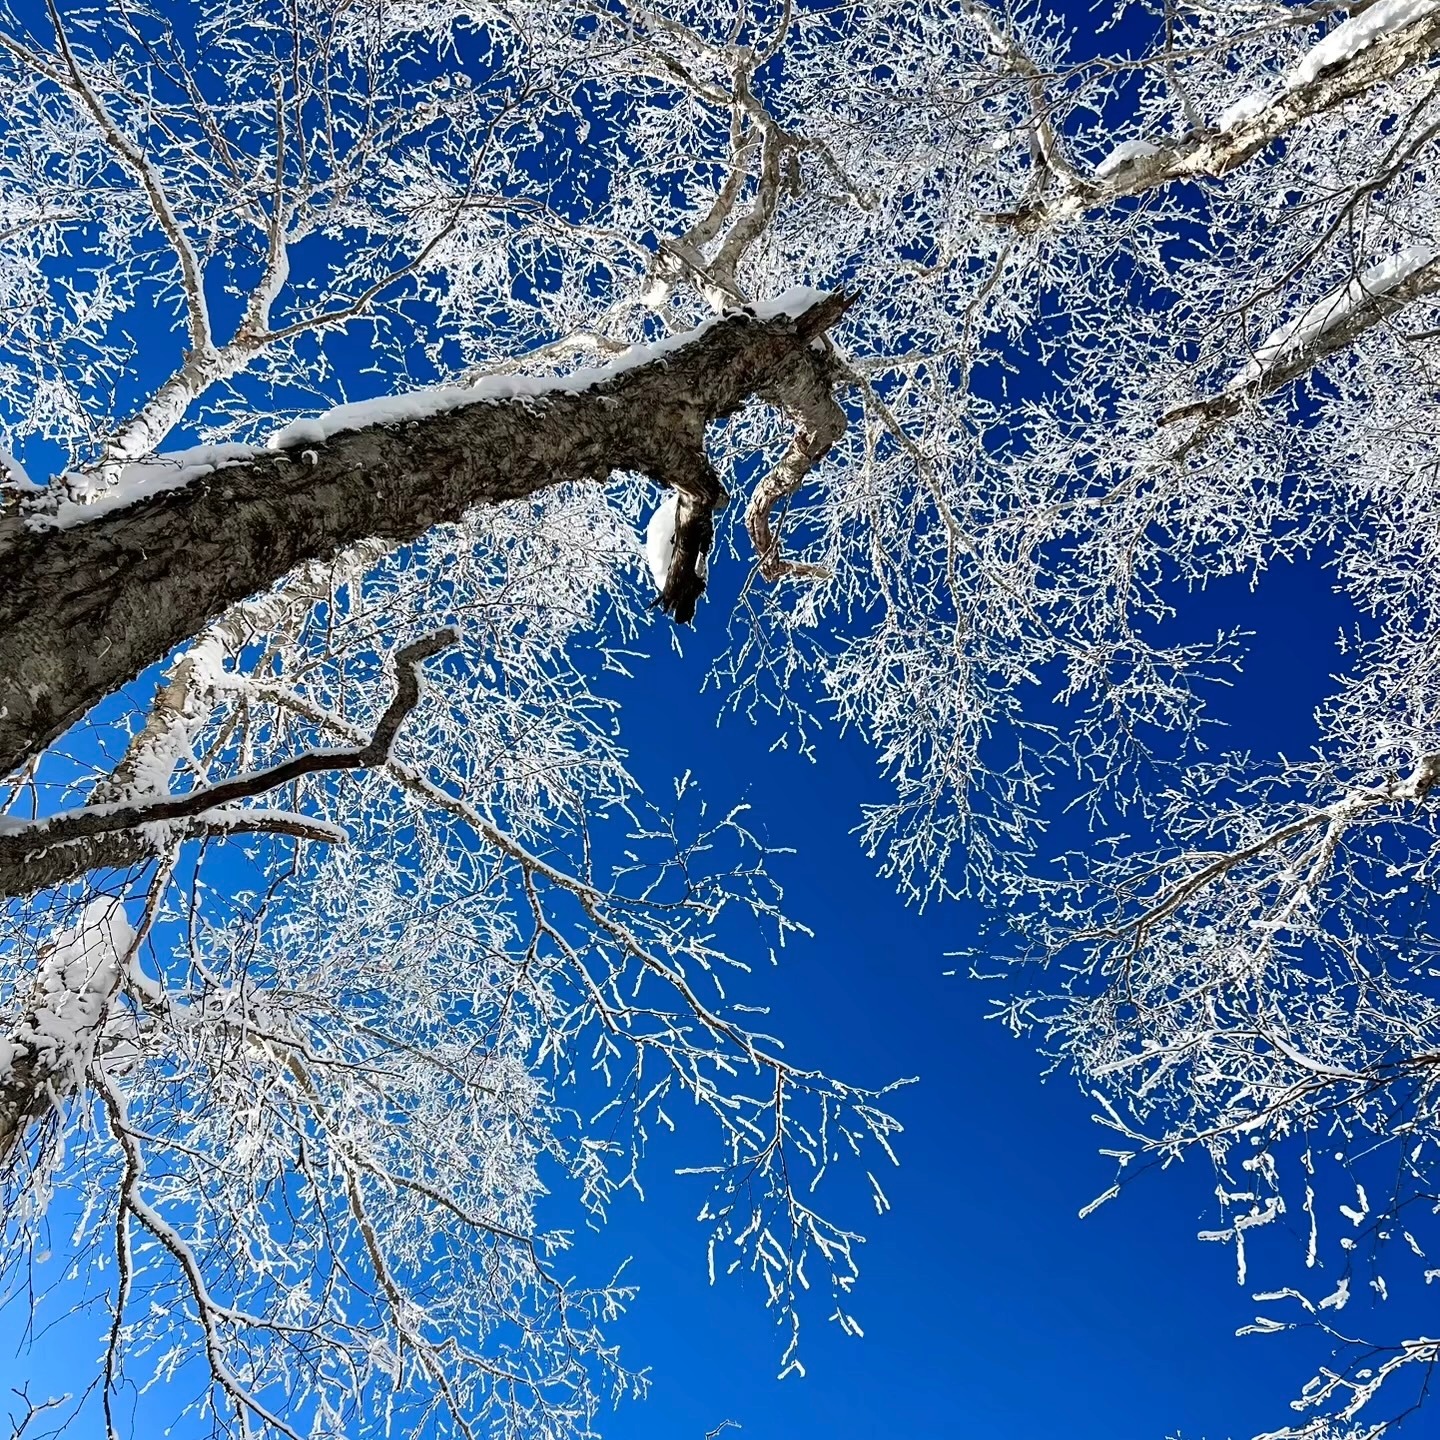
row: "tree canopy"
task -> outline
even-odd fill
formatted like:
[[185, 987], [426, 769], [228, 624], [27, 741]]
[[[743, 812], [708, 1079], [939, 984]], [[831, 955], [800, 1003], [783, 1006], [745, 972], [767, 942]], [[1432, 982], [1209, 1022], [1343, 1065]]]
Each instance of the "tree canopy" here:
[[[1016, 959], [999, 1013], [1098, 1097], [1121, 1175], [1201, 1151], [1221, 1174], [1218, 1238], [1245, 1256], [1260, 1226], [1300, 1224], [1295, 1274], [1263, 1294], [1262, 1329], [1316, 1322], [1406, 1267], [1428, 1282], [1440, 1012], [1432, 955], [1440, 696], [1433, 640], [1437, 566], [1438, 0], [1146, 0], [1109, 15], [982, 0], [704, 5], [234, 0], [67, 11], [52, 2], [0, 10], [0, 755], [5, 781], [0, 1112], [9, 1275], [23, 1275], [59, 1176], [85, 1179], [76, 1255], [105, 1259], [114, 1317], [96, 1403], [107, 1414], [121, 1376], [169, 1374], [199, 1337], [204, 1411], [237, 1433], [352, 1435], [401, 1421], [411, 1432], [570, 1435], [589, 1426], [606, 1385], [629, 1383], [602, 1331], [624, 1289], [564, 1282], [534, 1206], [551, 1163], [601, 1212], [673, 1094], [695, 1100], [718, 1142], [708, 1220], [792, 1316], [802, 1288], [827, 1282], [846, 1328], [857, 1235], [810, 1191], [841, 1156], [891, 1148], [887, 1100], [785, 1060], [721, 976], [791, 926], [744, 813], [647, 809], [597, 681], [655, 608], [719, 634], [721, 703], [801, 740], [820, 723], [857, 729], [873, 746], [890, 798], [863, 814], [862, 843], [916, 903], [975, 899], [1008, 927], [976, 969]], [[1229, 752], [1206, 701], [1245, 659], [1242, 631], [1200, 636], [1189, 618], [1206, 586], [1292, 563], [1325, 566], [1353, 619], [1313, 729], [1260, 754]], [[1426, 1382], [1438, 1342], [1394, 1335], [1326, 1363], [1283, 1436], [1375, 1435]], [[729, 614], [704, 601], [712, 565], [749, 571]], [[1339, 1251], [1340, 1286], [1308, 1274], [1324, 1247]]]

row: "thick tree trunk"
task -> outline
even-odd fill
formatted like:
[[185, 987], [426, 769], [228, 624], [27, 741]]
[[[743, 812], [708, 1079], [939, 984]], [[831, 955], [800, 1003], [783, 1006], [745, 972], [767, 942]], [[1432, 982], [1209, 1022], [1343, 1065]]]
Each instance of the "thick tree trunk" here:
[[530, 496], [553, 484], [625, 471], [643, 472], [681, 493], [675, 553], [661, 603], [682, 622], [691, 619], [704, 582], [697, 560], [709, 548], [713, 513], [728, 497], [704, 454], [705, 427], [756, 397], [777, 400], [797, 369], [825, 369], [811, 343], [843, 313], [849, 299], [839, 295], [816, 301], [797, 315], [731, 314], [657, 360], [626, 368], [583, 389], [472, 403], [422, 419], [340, 433], [326, 442], [263, 453], [186, 485], [58, 531], [29, 530], [13, 517], [0, 522], [0, 776], [34, 756], [106, 696], [193, 635], [227, 606], [267, 588], [298, 566], [374, 536], [398, 546], [479, 506]]

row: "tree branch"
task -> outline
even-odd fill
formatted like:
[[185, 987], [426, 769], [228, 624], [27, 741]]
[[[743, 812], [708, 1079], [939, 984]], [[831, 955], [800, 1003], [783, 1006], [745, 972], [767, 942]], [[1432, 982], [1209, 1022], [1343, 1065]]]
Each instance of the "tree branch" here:
[[54, 0], [45, 1], [65, 69], [53, 68], [5, 35], [0, 40], [19, 58], [66, 89], [90, 112], [107, 147], [111, 149], [140, 181], [157, 222], [176, 255], [180, 267], [192, 349], [197, 352], [209, 351], [212, 343], [200, 261], [171, 204], [165, 184], [138, 144], [121, 129], [85, 76], [73, 52]]
[[1239, 167], [1308, 119], [1328, 111], [1433, 58], [1440, 46], [1440, 14], [1437, 10], [1358, 53], [1346, 63], [1292, 89], [1282, 89], [1252, 115], [1227, 124], [1203, 128], [1128, 159], [1108, 175], [1069, 179], [1025, 207], [989, 216], [993, 222], [1032, 231], [1126, 198], [1139, 197], [1176, 182], [1220, 178]]
[[0, 517], [0, 566], [8, 580], [0, 601], [0, 774], [7, 773], [46, 746], [98, 702], [196, 633], [227, 606], [267, 588], [297, 567], [371, 538], [396, 547], [479, 506], [526, 498], [559, 483], [636, 470], [681, 493], [676, 549], [660, 604], [681, 623], [690, 621], [705, 583], [696, 566], [709, 545], [713, 514], [728, 498], [705, 454], [705, 426], [768, 392], [790, 363], [840, 318], [852, 300], [841, 293], [767, 319], [740, 311], [713, 322], [659, 357], [621, 361], [583, 386], [561, 381], [541, 392], [488, 396], [420, 418], [377, 424], [261, 453], [172, 490], [144, 495], [127, 507], [77, 513], [67, 529], [42, 515]]
[[224, 808], [314, 773], [373, 767], [386, 763], [399, 727], [420, 697], [419, 664], [455, 643], [455, 633], [447, 628], [401, 649], [395, 655], [396, 693], [367, 743], [351, 747], [310, 751], [264, 770], [193, 790], [183, 795], [144, 803], [97, 805], [0, 830], [0, 895], [21, 895], [58, 885], [96, 868], [123, 868], [148, 858], [175, 840], [201, 834], [266, 831], [326, 842], [344, 838], [341, 831], [295, 814], [226, 813]]
[[1323, 297], [1303, 313], [1317, 312], [1323, 320], [1324, 306], [1331, 305], [1339, 314], [1334, 324], [1320, 325], [1309, 339], [1280, 349], [1279, 353], [1252, 376], [1243, 376], [1218, 394], [1168, 411], [1158, 421], [1164, 427], [1190, 418], [1212, 423], [1235, 415], [1259, 397], [1273, 393], [1308, 373], [1323, 360], [1345, 349], [1406, 306], [1440, 292], [1440, 258], [1416, 268], [1403, 282], [1368, 295], [1342, 308], [1343, 295]]

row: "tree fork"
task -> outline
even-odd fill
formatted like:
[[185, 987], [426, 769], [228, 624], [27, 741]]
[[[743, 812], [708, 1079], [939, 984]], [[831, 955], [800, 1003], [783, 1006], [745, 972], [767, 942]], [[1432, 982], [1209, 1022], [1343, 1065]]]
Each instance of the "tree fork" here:
[[358, 541], [377, 538], [397, 547], [478, 507], [527, 497], [561, 483], [635, 470], [681, 492], [674, 559], [658, 603], [681, 623], [690, 621], [704, 584], [695, 563], [708, 549], [714, 513], [728, 498], [704, 452], [706, 425], [737, 412], [751, 397], [772, 398], [779, 378], [846, 311], [853, 297], [838, 293], [815, 301], [797, 314], [761, 318], [742, 310], [718, 320], [661, 358], [620, 370], [584, 389], [473, 402], [429, 417], [339, 433], [322, 444], [296, 444], [218, 470], [190, 483], [64, 529], [36, 530], [14, 515], [0, 519], [0, 774], [8, 773], [42, 750], [101, 700], [202, 629], [226, 607], [272, 586], [302, 563], [329, 558]]

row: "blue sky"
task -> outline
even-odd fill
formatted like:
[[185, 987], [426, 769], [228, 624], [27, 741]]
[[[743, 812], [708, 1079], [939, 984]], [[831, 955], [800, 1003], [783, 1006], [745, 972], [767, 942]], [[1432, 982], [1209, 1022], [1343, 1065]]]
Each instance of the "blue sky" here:
[[[1063, 1074], [1043, 1082], [1032, 1047], [982, 1017], [1004, 981], [971, 981], [946, 953], [976, 944], [980, 912], [951, 902], [919, 913], [903, 904], [851, 835], [862, 802], [884, 794], [862, 739], [823, 734], [813, 761], [774, 746], [774, 729], [730, 715], [716, 728], [717, 696], [701, 687], [741, 567], [717, 560], [712, 596], [676, 654], [668, 622], [656, 619], [631, 679], [607, 677], [637, 775], [652, 795], [665, 796], [673, 776], [693, 767], [714, 805], [749, 799], [760, 836], [798, 852], [778, 859], [790, 913], [816, 932], [756, 974], [745, 998], [774, 1006], [773, 1029], [796, 1059], [864, 1085], [915, 1074], [921, 1081], [893, 1098], [904, 1124], [898, 1171], [882, 1176], [893, 1210], [881, 1219], [859, 1204], [838, 1216], [869, 1234], [851, 1310], [867, 1333], [856, 1341], [825, 1322], [825, 1296], [814, 1296], [802, 1340], [807, 1377], [776, 1380], [783, 1338], [744, 1275], [707, 1284], [704, 1229], [695, 1222], [706, 1184], [669, 1169], [705, 1157], [685, 1135], [657, 1144], [646, 1174], [647, 1202], [623, 1196], [605, 1232], [579, 1231], [572, 1262], [590, 1280], [627, 1257], [641, 1295], [613, 1332], [631, 1365], [650, 1369], [652, 1396], [602, 1419], [601, 1432], [618, 1440], [699, 1440], [728, 1418], [747, 1440], [989, 1436], [1113, 1440], [1223, 1440], [1286, 1423], [1288, 1402], [1325, 1354], [1315, 1334], [1235, 1338], [1258, 1311], [1250, 1292], [1295, 1277], [1293, 1249], [1279, 1277], [1257, 1270], [1247, 1288], [1236, 1286], [1233, 1252], [1194, 1237], [1216, 1222], [1213, 1173], [1200, 1156], [1166, 1173], [1149, 1173], [1084, 1221], [1076, 1213], [1112, 1179], [1094, 1109]], [[1235, 688], [1216, 691], [1215, 710], [1231, 724], [1221, 744], [1302, 751], [1335, 660], [1334, 638], [1348, 616], [1319, 565], [1281, 568], [1253, 592], [1238, 578], [1191, 599], [1177, 626], [1192, 635], [1239, 623], [1258, 632]], [[93, 1344], [43, 1342], [36, 1353], [17, 1357], [15, 1311], [0, 1316], [0, 1381], [32, 1380], [32, 1394], [82, 1386], [92, 1376]], [[1363, 1331], [1370, 1294], [1362, 1289], [1344, 1319]], [[557, 1195], [546, 1223], [576, 1225], [577, 1217]], [[1397, 1298], [1383, 1329], [1395, 1333]]]
[[[847, 1340], [815, 1309], [804, 1339], [806, 1379], [775, 1380], [780, 1343], [756, 1292], [733, 1280], [707, 1286], [697, 1181], [667, 1177], [653, 1164], [646, 1205], [622, 1204], [603, 1240], [582, 1240], [579, 1253], [629, 1254], [642, 1294], [618, 1332], [632, 1362], [652, 1367], [652, 1398], [624, 1408], [604, 1429], [615, 1437], [701, 1437], [725, 1418], [741, 1422], [746, 1439], [991, 1436], [1112, 1440], [1246, 1436], [1292, 1419], [1286, 1405], [1325, 1354], [1317, 1335], [1234, 1337], [1260, 1310], [1249, 1295], [1280, 1281], [1258, 1272], [1240, 1289], [1232, 1250], [1194, 1238], [1216, 1222], [1213, 1171], [1200, 1156], [1167, 1173], [1150, 1173], [1084, 1221], [1076, 1213], [1112, 1179], [1091, 1105], [1063, 1075], [1042, 1083], [1036, 1053], [982, 1016], [1003, 985], [957, 976], [945, 952], [975, 943], [979, 912], [951, 903], [919, 914], [903, 905], [850, 835], [863, 800], [883, 793], [862, 741], [826, 736], [813, 763], [771, 746], [774, 733], [730, 717], [715, 730], [715, 697], [697, 694], [721, 618], [712, 602], [677, 659], [663, 630], [652, 631], [652, 657], [617, 689], [638, 775], [655, 789], [703, 755], [706, 792], [718, 803], [746, 793], [766, 839], [799, 849], [782, 867], [790, 911], [817, 932], [757, 979], [793, 1056], [866, 1084], [916, 1072], [922, 1082], [895, 1097], [905, 1127], [899, 1170], [884, 1177], [893, 1212], [864, 1224], [869, 1235], [853, 1309], [867, 1335]], [[1317, 565], [1273, 573], [1254, 594], [1238, 579], [1197, 598], [1180, 623], [1200, 633], [1242, 622], [1259, 633], [1243, 677], [1216, 697], [1216, 711], [1232, 723], [1225, 744], [1302, 749], [1347, 616]], [[1345, 1316], [1363, 1329], [1365, 1296]]]
[[[1238, 1288], [1230, 1249], [1197, 1242], [1195, 1232], [1215, 1223], [1214, 1175], [1200, 1158], [1164, 1174], [1151, 1172], [1085, 1221], [1076, 1212], [1111, 1181], [1092, 1107], [1063, 1075], [1042, 1083], [1034, 1050], [982, 1017], [1004, 982], [967, 980], [945, 953], [975, 943], [979, 912], [956, 904], [907, 910], [850, 835], [862, 801], [883, 793], [862, 740], [825, 735], [813, 762], [773, 746], [774, 731], [730, 716], [716, 729], [716, 694], [700, 692], [710, 652], [722, 643], [721, 608], [739, 576], [734, 561], [717, 564], [714, 595], [676, 655], [666, 622], [656, 621], [632, 680], [610, 679], [639, 778], [662, 796], [672, 776], [694, 766], [714, 804], [749, 798], [760, 835], [799, 852], [778, 861], [791, 913], [815, 929], [815, 939], [788, 946], [780, 968], [759, 970], [746, 997], [774, 1005], [773, 1026], [795, 1058], [866, 1085], [916, 1073], [921, 1081], [894, 1098], [905, 1125], [899, 1170], [882, 1177], [894, 1209], [881, 1219], [857, 1206], [842, 1215], [870, 1235], [852, 1308], [866, 1336], [849, 1340], [825, 1322], [824, 1295], [808, 1311], [802, 1351], [807, 1377], [776, 1380], [783, 1338], [744, 1275], [708, 1285], [699, 1210], [705, 1182], [668, 1173], [697, 1154], [684, 1135], [656, 1146], [646, 1176], [647, 1202], [624, 1196], [604, 1233], [578, 1232], [573, 1265], [591, 1279], [626, 1257], [641, 1294], [615, 1332], [631, 1365], [650, 1368], [652, 1395], [602, 1420], [602, 1433], [623, 1440], [697, 1440], [729, 1418], [747, 1440], [990, 1436], [1111, 1440], [1220, 1440], [1285, 1423], [1287, 1402], [1324, 1354], [1315, 1335], [1234, 1338], [1259, 1309], [1249, 1297], [1269, 1276]], [[1267, 750], [1304, 745], [1310, 709], [1324, 691], [1335, 632], [1346, 618], [1318, 567], [1279, 571], [1252, 594], [1239, 580], [1198, 599], [1183, 623], [1201, 630], [1247, 620], [1260, 634], [1244, 678], [1216, 698], [1235, 742]], [[15, 1311], [0, 1317], [0, 1379], [42, 1390], [72, 1389], [90, 1378], [93, 1346], [50, 1341], [26, 1357], [14, 1353]], [[577, 1221], [557, 1196], [547, 1223]], [[1345, 1319], [1363, 1329], [1364, 1292]]]

